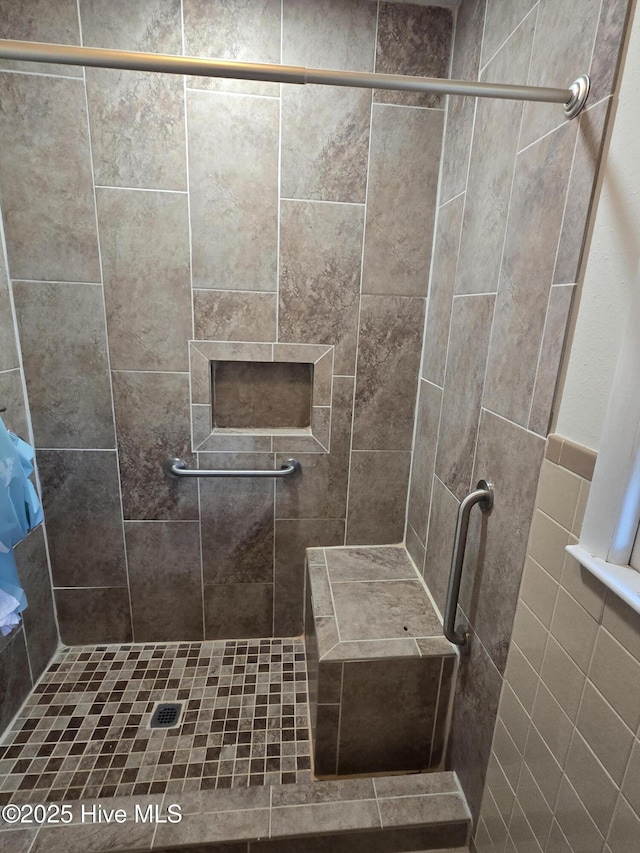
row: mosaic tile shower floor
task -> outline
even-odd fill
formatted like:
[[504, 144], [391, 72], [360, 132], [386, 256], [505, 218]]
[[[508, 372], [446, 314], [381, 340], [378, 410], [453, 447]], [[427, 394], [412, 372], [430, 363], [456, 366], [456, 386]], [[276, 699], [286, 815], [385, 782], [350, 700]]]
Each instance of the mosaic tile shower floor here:
[[[98, 646], [64, 649], [54, 658], [0, 747], [0, 804], [52, 801], [302, 782], [311, 779], [307, 679], [304, 646], [300, 638], [196, 643]], [[152, 711], [158, 701], [185, 702], [181, 724], [175, 729], [148, 729]]]

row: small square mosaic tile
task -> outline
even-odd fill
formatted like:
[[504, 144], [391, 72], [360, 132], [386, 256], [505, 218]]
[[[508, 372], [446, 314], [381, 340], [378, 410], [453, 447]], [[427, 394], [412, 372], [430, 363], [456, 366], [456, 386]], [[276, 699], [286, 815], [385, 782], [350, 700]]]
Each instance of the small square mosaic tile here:
[[[301, 782], [311, 780], [307, 678], [304, 646], [300, 638], [172, 644], [120, 645], [62, 649], [43, 675], [0, 747], [0, 804], [68, 800]], [[148, 728], [157, 702], [181, 702], [184, 708], [179, 726], [167, 729]]]

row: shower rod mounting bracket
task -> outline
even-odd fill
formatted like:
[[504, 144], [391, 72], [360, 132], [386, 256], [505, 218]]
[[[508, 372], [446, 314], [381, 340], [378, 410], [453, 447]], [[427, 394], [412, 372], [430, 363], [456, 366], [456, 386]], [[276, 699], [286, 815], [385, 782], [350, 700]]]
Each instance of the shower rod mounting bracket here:
[[564, 113], [567, 119], [572, 119], [578, 116], [584, 108], [590, 91], [591, 83], [590, 79], [588, 75], [581, 75], [570, 85], [571, 98], [564, 105]]

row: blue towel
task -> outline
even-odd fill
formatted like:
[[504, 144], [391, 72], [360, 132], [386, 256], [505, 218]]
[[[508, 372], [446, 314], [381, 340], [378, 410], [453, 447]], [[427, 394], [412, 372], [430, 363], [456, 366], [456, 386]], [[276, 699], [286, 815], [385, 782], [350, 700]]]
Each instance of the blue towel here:
[[33, 472], [34, 449], [17, 436], [9, 432], [0, 417], [0, 634], [7, 635], [20, 621], [20, 614], [27, 605], [26, 597], [19, 580], [12, 549], [19, 542], [35, 527], [43, 521], [43, 513], [35, 489], [28, 476]]

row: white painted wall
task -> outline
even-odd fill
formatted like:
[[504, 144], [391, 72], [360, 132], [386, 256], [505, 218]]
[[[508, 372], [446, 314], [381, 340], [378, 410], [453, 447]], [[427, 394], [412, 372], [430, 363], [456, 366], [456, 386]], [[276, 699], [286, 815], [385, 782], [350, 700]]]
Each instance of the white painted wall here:
[[[624, 329], [631, 309], [633, 290], [639, 286], [637, 275], [640, 259], [640, 15], [636, 11], [623, 73], [620, 95], [587, 265], [575, 331], [555, 432], [595, 450], [599, 450], [603, 427]], [[633, 321], [640, 323], [640, 316]]]

